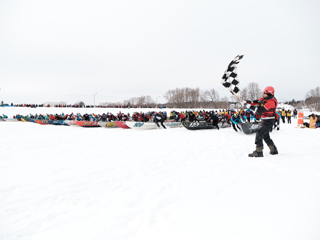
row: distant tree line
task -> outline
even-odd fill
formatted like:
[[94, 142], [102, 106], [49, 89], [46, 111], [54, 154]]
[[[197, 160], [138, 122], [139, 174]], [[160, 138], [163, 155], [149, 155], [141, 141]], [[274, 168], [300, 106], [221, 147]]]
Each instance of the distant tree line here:
[[[178, 88], [169, 90], [162, 96], [166, 99], [166, 103], [162, 104], [159, 104], [154, 101], [151, 96], [146, 96], [136, 97], [126, 100], [122, 102], [108, 102], [102, 103], [99, 105], [108, 106], [125, 106], [156, 107], [184, 108], [229, 108], [231, 104], [236, 104], [238, 100], [230, 94], [230, 100], [228, 97], [224, 97], [220, 98], [218, 91], [214, 89], [206, 90], [203, 91], [198, 88]], [[244, 100], [247, 99], [256, 99], [262, 97], [262, 91], [259, 87], [257, 83], [249, 83], [249, 85], [241, 90], [240, 94], [240, 98]]]
[[[220, 98], [219, 93], [216, 89], [212, 88], [212, 89], [202, 91], [198, 88], [178, 88], [169, 90], [162, 96], [166, 99], [166, 103], [158, 103], [150, 96], [133, 97], [122, 102], [108, 102], [100, 103], [101, 106], [114, 107], [114, 106], [129, 107], [140, 107], [144, 108], [147, 107], [151, 108], [156, 107], [185, 108], [210, 108], [214, 109], [219, 108], [225, 109], [233, 105], [236, 107], [241, 107], [238, 103], [238, 99], [230, 93], [230, 97], [224, 97]], [[296, 101], [295, 99], [284, 102], [298, 108], [306, 105], [310, 107], [315, 107], [320, 111], [320, 90], [318, 86], [317, 88], [310, 90], [306, 95], [306, 100], [300, 100]], [[239, 96], [240, 100], [254, 99], [258, 99], [263, 95], [263, 91], [256, 82], [251, 82], [245, 87], [241, 89]], [[77, 104], [85, 107], [86, 105], [82, 101]]]
[[[237, 108], [238, 101], [236, 97], [231, 94], [229, 98], [225, 97], [220, 98], [218, 91], [214, 88], [202, 91], [198, 88], [177, 88], [175, 89], [169, 90], [162, 96], [166, 99], [166, 103], [159, 103], [150, 96], [149, 95], [145, 96], [135, 97], [119, 102], [103, 102], [96, 106], [90, 105], [86, 105], [83, 101], [79, 101], [72, 105], [68, 105], [64, 102], [60, 102], [59, 104], [19, 104], [14, 106], [40, 107], [44, 106], [67, 107], [98, 107], [137, 108], [135, 107], [144, 108], [169, 107], [172, 108], [210, 108], [214, 109], [219, 108], [226, 109], [233, 105]], [[320, 112], [320, 87], [317, 87], [308, 91], [305, 97], [305, 100], [300, 100], [296, 101], [295, 99], [284, 102], [295, 107], [298, 108], [306, 105], [309, 108]], [[245, 87], [241, 89], [239, 96], [241, 100], [254, 99], [259, 99], [262, 95], [262, 91], [257, 83], [251, 82]], [[12, 102], [11, 105], [15, 105]]]

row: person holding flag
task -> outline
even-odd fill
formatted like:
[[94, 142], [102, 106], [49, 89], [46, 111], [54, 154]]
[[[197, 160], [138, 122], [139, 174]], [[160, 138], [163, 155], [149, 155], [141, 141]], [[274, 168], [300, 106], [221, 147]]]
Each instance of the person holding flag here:
[[278, 103], [274, 95], [275, 91], [273, 87], [269, 86], [264, 89], [263, 93], [263, 97], [258, 100], [251, 101], [247, 99], [246, 103], [251, 105], [251, 109], [257, 107], [256, 113], [261, 115], [261, 127], [256, 134], [255, 142], [256, 146], [256, 150], [252, 153], [247, 156], [251, 157], [263, 157], [263, 139], [268, 146], [270, 150], [270, 154], [275, 155], [279, 153], [273, 141], [270, 137], [269, 133], [274, 125], [276, 117], [276, 110]]
[[263, 93], [263, 97], [258, 100], [242, 102], [238, 95], [239, 95], [240, 91], [239, 86], [238, 88], [239, 83], [237, 71], [237, 65], [244, 56], [244, 54], [239, 54], [231, 61], [224, 73], [221, 80], [222, 85], [229, 90], [238, 101], [242, 103], [243, 107], [246, 103], [250, 104], [253, 109], [257, 107], [257, 111], [255, 111], [256, 114], [261, 116], [261, 123], [258, 125], [262, 126], [257, 130], [255, 141], [256, 146], [256, 150], [252, 153], [247, 156], [252, 157], [263, 157], [263, 140], [265, 141], [270, 149], [270, 154], [274, 155], [279, 153], [273, 141], [270, 137], [269, 133], [274, 125], [275, 119], [276, 110], [278, 103], [274, 95], [275, 91], [273, 87], [269, 86], [265, 88]]

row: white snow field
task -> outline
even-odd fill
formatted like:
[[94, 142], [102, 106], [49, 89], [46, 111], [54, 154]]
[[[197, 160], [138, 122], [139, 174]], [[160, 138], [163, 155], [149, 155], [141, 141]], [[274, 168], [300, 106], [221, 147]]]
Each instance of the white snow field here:
[[[255, 149], [254, 141], [255, 135], [246, 135], [236, 132], [232, 129], [190, 131], [184, 128], [147, 130], [88, 128], [46, 125], [24, 122], [0, 122], [0, 240], [189, 240], [320, 240], [320, 129], [296, 129], [297, 120], [293, 119], [292, 124], [281, 124], [280, 131], [272, 131], [271, 136], [279, 150], [279, 155], [271, 156], [266, 145], [263, 158], [249, 158], [248, 154]], [[10, 117], [15, 114], [77, 112], [88, 113], [148, 111], [150, 109], [114, 109], [0, 108], [0, 114], [6, 114]]]

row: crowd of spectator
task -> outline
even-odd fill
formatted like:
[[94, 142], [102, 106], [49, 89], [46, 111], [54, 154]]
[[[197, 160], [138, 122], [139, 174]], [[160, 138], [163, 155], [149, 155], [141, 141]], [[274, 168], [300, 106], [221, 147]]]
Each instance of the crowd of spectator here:
[[[115, 105], [110, 106], [100, 105], [87, 105], [67, 104], [69, 105], [63, 104], [57, 104], [53, 105], [47, 104], [12, 104], [14, 103], [8, 104], [3, 104], [3, 102], [0, 106], [9, 107], [9, 106], [14, 107], [28, 107], [32, 108], [43, 107], [51, 107], [70, 108], [111, 108], [161, 108], [159, 107], [151, 106], [127, 106]], [[166, 106], [161, 106], [161, 107], [162, 108], [166, 108]]]

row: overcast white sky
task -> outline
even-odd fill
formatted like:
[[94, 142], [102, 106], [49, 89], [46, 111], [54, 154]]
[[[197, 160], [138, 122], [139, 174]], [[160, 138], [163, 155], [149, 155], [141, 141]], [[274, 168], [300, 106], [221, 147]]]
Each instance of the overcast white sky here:
[[219, 92], [221, 97], [231, 95], [221, 84], [220, 80], [229, 62], [238, 54], [243, 51], [245, 56], [238, 66], [240, 88], [246, 87], [251, 82], [257, 82], [261, 89], [269, 85], [275, 87], [277, 100], [304, 99], [306, 92], [320, 85], [319, 77], [320, 35], [319, 27], [320, 19], [320, 1], [316, 0], [240, 0], [200, 0], [196, 1], [182, 0], [119, 0], [115, 1], [103, 0], [31, 0], [0, 0], [0, 99], [7, 103], [41, 103], [49, 101], [66, 101], [69, 105], [81, 100], [88, 104], [93, 104], [95, 95], [96, 103], [102, 102], [119, 101], [143, 95], [149, 95], [160, 102], [165, 102], [163, 95], [170, 89], [189, 87], [204, 90], [213, 88]]

